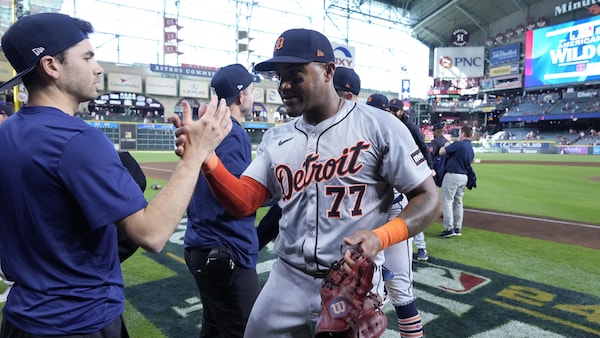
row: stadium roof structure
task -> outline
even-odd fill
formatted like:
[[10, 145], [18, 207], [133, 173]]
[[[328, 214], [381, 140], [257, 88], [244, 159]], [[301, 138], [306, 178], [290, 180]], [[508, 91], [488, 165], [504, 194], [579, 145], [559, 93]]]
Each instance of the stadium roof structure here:
[[403, 23], [412, 29], [414, 37], [430, 48], [452, 46], [452, 34], [456, 29], [461, 28], [471, 32], [481, 31], [484, 36], [489, 36], [488, 27], [492, 23], [517, 12], [528, 13], [530, 6], [548, 0], [417, 0], [378, 0], [378, 2], [394, 7], [405, 13]]

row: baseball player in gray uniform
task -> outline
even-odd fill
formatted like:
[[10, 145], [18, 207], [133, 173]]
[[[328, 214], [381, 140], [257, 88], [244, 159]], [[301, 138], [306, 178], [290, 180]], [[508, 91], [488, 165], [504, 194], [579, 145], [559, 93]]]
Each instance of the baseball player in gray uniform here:
[[[319, 32], [305, 29], [292, 29], [283, 32], [276, 42], [272, 58], [256, 65], [256, 71], [275, 71], [280, 80], [278, 90], [289, 115], [298, 118], [267, 131], [257, 151], [256, 157], [239, 179], [229, 173], [214, 153], [204, 160], [203, 171], [216, 197], [231, 214], [240, 217], [250, 214], [269, 200], [277, 200], [282, 210], [279, 234], [275, 240], [274, 251], [279, 257], [273, 265], [269, 277], [252, 309], [244, 337], [312, 337], [321, 307], [320, 288], [330, 265], [344, 254], [346, 270], [355, 263], [350, 257], [348, 247], [360, 246], [368, 257], [377, 257], [376, 262], [383, 262], [382, 250], [423, 230], [442, 211], [439, 196], [423, 154], [417, 149], [407, 128], [391, 114], [378, 114], [374, 108], [339, 98], [332, 82], [335, 71], [334, 54], [329, 40]], [[392, 203], [394, 187], [409, 196], [409, 202], [397, 217], [388, 222], [388, 213]]]

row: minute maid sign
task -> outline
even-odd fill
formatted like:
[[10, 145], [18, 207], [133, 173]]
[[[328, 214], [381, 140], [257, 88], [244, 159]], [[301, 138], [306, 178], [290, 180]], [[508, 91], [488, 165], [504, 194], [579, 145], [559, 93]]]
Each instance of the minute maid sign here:
[[585, 9], [589, 6], [594, 5], [599, 5], [600, 1], [592, 0], [583, 0], [581, 1], [571, 1], [555, 6], [554, 15], [557, 16], [569, 13], [579, 9]]

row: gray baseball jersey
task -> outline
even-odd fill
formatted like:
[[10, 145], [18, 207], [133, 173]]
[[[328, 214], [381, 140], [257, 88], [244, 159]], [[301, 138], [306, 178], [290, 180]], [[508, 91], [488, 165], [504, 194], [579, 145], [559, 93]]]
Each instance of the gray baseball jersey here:
[[309, 272], [326, 272], [332, 262], [338, 260], [345, 251], [343, 238], [363, 229], [374, 229], [386, 223], [393, 196], [393, 186], [400, 191], [410, 191], [430, 176], [431, 172], [424, 158], [404, 124], [391, 114], [363, 104], [346, 101], [343, 107], [333, 116], [315, 126], [306, 124], [303, 117], [268, 130], [258, 148], [256, 157], [243, 174], [256, 180], [268, 188], [274, 197], [279, 199], [283, 215], [280, 221], [280, 232], [275, 242], [274, 251], [283, 260], [301, 270]]

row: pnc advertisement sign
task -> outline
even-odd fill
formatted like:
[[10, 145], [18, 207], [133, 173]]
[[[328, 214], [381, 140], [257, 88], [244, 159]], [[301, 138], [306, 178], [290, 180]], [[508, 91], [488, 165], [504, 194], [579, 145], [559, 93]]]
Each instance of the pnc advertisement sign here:
[[485, 48], [483, 47], [458, 47], [436, 48], [434, 51], [434, 78], [447, 78], [451, 79], [460, 78], [472, 78], [483, 77], [484, 73], [484, 66]]

